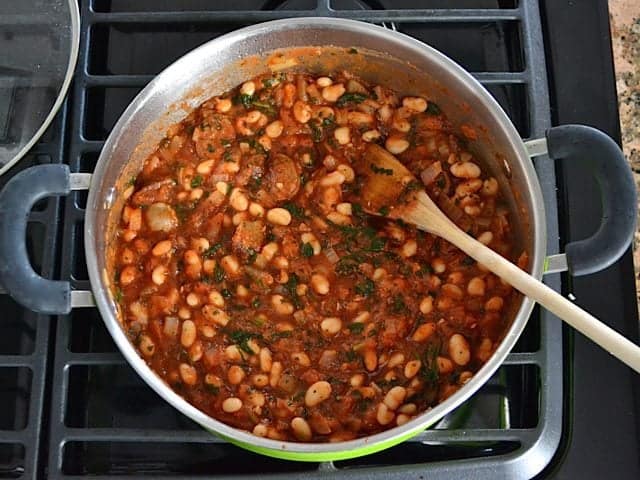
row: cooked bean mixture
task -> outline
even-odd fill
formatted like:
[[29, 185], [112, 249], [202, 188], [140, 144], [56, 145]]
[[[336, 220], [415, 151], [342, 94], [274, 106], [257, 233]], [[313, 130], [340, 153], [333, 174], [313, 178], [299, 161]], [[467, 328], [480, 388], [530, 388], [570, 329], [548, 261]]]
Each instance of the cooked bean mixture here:
[[[367, 215], [359, 203], [360, 181], [352, 166], [370, 142], [377, 142], [399, 158], [419, 179], [409, 188], [424, 188], [449, 217], [477, 239], [508, 258], [514, 258], [508, 212], [496, 179], [485, 174], [466, 146], [474, 142], [474, 130], [465, 127], [459, 136], [437, 105], [423, 97], [401, 97], [385, 87], [369, 85], [344, 71], [332, 77], [287, 73], [260, 76], [223, 95], [206, 101], [182, 122], [173, 126], [123, 192], [126, 199], [115, 249], [113, 296], [120, 306], [124, 328], [149, 366], [181, 396], [209, 415], [229, 425], [272, 439], [311, 442], [342, 441], [373, 434], [404, 423], [447, 398], [467, 382], [492, 354], [510, 323], [504, 311], [517, 299], [513, 289], [449, 243], [398, 221]], [[517, 262], [524, 268], [528, 259], [523, 252]]]

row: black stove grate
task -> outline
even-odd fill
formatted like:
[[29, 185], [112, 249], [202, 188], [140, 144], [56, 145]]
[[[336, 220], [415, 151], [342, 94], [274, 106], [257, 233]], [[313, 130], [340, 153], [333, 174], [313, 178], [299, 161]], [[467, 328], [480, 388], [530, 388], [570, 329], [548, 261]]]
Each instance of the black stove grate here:
[[[536, 309], [520, 341], [501, 369], [474, 397], [428, 431], [388, 451], [349, 461], [304, 464], [269, 459], [239, 449], [206, 432], [164, 402], [128, 366], [113, 344], [96, 309], [81, 309], [57, 318], [49, 362], [51, 387], [45, 407], [48, 430], [39, 435], [42, 454], [36, 468], [40, 414], [42, 410], [48, 319], [26, 319], [36, 333], [31, 355], [5, 357], [0, 339], [0, 365], [27, 365], [32, 373], [20, 382], [11, 377], [5, 394], [2, 367], [0, 371], [0, 407], [5, 399], [22, 399], [27, 416], [14, 415], [20, 430], [10, 433], [7, 454], [0, 443], [0, 476], [32, 478], [38, 470], [53, 479], [79, 475], [136, 478], [144, 474], [173, 477], [204, 475], [216, 478], [263, 475], [324, 478], [346, 476], [361, 478], [496, 478], [530, 478], [548, 465], [559, 443], [562, 424], [562, 339], [560, 322]], [[539, 7], [536, 1], [458, 0], [430, 0], [428, 9], [410, 9], [417, 1], [350, 0], [251, 1], [215, 2], [203, 0], [95, 0], [81, 3], [81, 46], [74, 84], [69, 99], [69, 115], [58, 123], [55, 132], [65, 132], [68, 147], [64, 157], [74, 172], [92, 172], [106, 136], [127, 104], [162, 68], [197, 45], [241, 26], [273, 19], [304, 16], [331, 16], [379, 23], [425, 41], [458, 61], [487, 87], [511, 117], [523, 137], [539, 137], [551, 125]], [[57, 219], [59, 205], [60, 278], [70, 279], [76, 290], [89, 290], [83, 245], [83, 222], [86, 192], [75, 192], [65, 200], [49, 200], [41, 218]], [[545, 200], [549, 254], [558, 252], [558, 233], [554, 164], [544, 156], [535, 161]], [[43, 270], [49, 275], [56, 248], [47, 232]], [[555, 290], [560, 288], [559, 274], [544, 278]], [[5, 424], [0, 411], [0, 441], [4, 443]], [[51, 161], [60, 161], [61, 155], [51, 156]]]
[[[42, 415], [50, 406], [45, 404], [50, 342], [54, 318], [34, 313], [18, 305], [7, 294], [0, 294], [0, 372], [0, 478], [35, 478], [38, 473], [39, 450], [42, 446], [41, 439], [46, 427]], [[34, 271], [48, 278], [53, 277], [57, 246], [57, 219], [59, 215], [59, 199], [49, 198], [37, 203], [29, 216], [27, 232], [27, 249]], [[15, 167], [0, 179], [0, 189], [18, 168], [51, 163], [61, 163], [63, 156], [63, 139], [66, 111], [64, 107], [39, 142], [21, 162], [19, 167]]]

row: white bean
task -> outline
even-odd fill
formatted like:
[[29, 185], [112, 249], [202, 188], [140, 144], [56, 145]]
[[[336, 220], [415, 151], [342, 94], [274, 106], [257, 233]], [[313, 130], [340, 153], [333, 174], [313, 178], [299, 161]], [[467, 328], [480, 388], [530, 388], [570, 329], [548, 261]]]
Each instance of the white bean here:
[[456, 364], [463, 366], [469, 362], [470, 358], [470, 350], [469, 343], [463, 335], [456, 333], [450, 337], [448, 346], [449, 356]]
[[385, 396], [383, 401], [386, 406], [391, 410], [396, 410], [403, 402], [405, 398], [407, 393], [405, 388], [401, 386], [396, 386], [391, 388]]
[[455, 177], [468, 179], [472, 178], [476, 178], [480, 177], [481, 173], [480, 167], [476, 164], [472, 162], [457, 162], [450, 167], [451, 172]]
[[267, 211], [266, 219], [272, 224], [286, 226], [290, 224], [292, 219], [290, 212], [286, 209], [277, 207], [278, 208], [273, 208]]
[[307, 441], [311, 440], [312, 436], [312, 432], [310, 427], [307, 421], [301, 417], [294, 417], [291, 422], [291, 427], [294, 435], [298, 440], [303, 441]]
[[416, 359], [417, 360], [412, 360], [406, 363], [404, 370], [404, 374], [407, 379], [410, 379], [416, 376], [419, 371], [421, 367], [421, 361]]
[[181, 344], [185, 347], [190, 347], [194, 343], [197, 334], [196, 329], [195, 323], [191, 320], [185, 320], [182, 325], [181, 340]]
[[310, 282], [312, 287], [315, 292], [321, 295], [325, 295], [329, 293], [330, 287], [329, 282], [325, 275], [319, 274], [313, 274]]
[[351, 140], [349, 127], [340, 127], [334, 130], [334, 137], [338, 142], [340, 145], [344, 145], [348, 144]]
[[385, 147], [390, 153], [395, 154], [401, 154], [409, 148], [410, 144], [407, 140], [401, 137], [393, 136], [388, 137], [385, 143]]
[[334, 335], [340, 332], [342, 326], [342, 322], [339, 318], [335, 317], [328, 317], [324, 319], [320, 322], [320, 327], [323, 333], [330, 335]]
[[330, 102], [335, 102], [345, 93], [346, 89], [342, 83], [337, 83], [339, 84], [334, 84], [327, 86], [322, 89], [322, 96], [325, 101]]
[[313, 407], [317, 405], [330, 397], [332, 391], [332, 387], [328, 382], [324, 381], [318, 381], [311, 385], [307, 390], [305, 396], [305, 405], [308, 407]]
[[224, 412], [229, 413], [234, 413], [238, 411], [242, 408], [242, 400], [236, 397], [229, 397], [222, 402], [222, 408]]

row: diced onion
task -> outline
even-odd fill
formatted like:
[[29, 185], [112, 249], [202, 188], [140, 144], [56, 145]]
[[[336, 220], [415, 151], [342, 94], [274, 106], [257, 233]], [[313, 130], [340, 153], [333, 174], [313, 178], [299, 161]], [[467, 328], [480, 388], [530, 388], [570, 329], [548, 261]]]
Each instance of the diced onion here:
[[335, 264], [340, 260], [339, 257], [335, 251], [332, 247], [328, 247], [323, 250], [324, 254], [327, 259], [331, 264]]
[[434, 162], [422, 171], [420, 175], [421, 179], [425, 186], [429, 186], [439, 176], [442, 171], [442, 167], [440, 162]]

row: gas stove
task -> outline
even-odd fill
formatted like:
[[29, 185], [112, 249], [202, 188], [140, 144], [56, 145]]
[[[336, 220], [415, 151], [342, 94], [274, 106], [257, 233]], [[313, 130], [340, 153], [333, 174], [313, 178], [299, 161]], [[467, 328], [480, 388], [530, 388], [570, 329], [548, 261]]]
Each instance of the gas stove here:
[[[0, 307], [4, 313], [0, 326], [0, 478], [63, 478], [80, 475], [135, 478], [142, 476], [227, 478], [231, 477], [404, 479], [409, 478], [600, 478], [606, 472], [614, 478], [639, 478], [640, 384], [637, 377], [545, 311], [536, 308], [521, 339], [501, 369], [475, 396], [432, 428], [398, 446], [371, 456], [340, 462], [296, 463], [267, 458], [241, 450], [206, 432], [164, 402], [131, 369], [115, 347], [96, 309], [79, 309], [66, 316], [37, 315], [18, 306], [6, 295], [0, 295]], [[81, 0], [81, 44], [75, 80], [66, 103], [45, 136], [13, 171], [38, 163], [68, 163], [72, 172], [92, 172], [107, 134], [131, 99], [162, 69], [195, 46], [242, 26], [273, 19], [307, 16], [329, 16], [367, 21], [411, 35], [442, 51], [474, 74], [502, 105], [523, 138], [539, 138], [550, 125], [572, 122], [592, 124], [619, 138], [605, 1], [576, 5], [570, 1], [464, 0], [397, 1], [369, 0], [243, 0], [213, 2], [205, 0]], [[46, 277], [70, 280], [76, 290], [89, 290], [83, 245], [83, 219], [87, 193], [79, 191], [66, 198], [43, 199], [31, 213], [27, 240], [34, 269]], [[544, 156], [534, 161], [545, 199], [548, 254], [560, 252], [567, 241], [588, 236], [599, 221], [591, 181], [577, 165], [555, 164]], [[638, 328], [631, 258], [629, 254], [606, 271], [580, 280], [555, 274], [544, 276], [549, 287], [576, 295], [577, 302], [637, 342]]]

